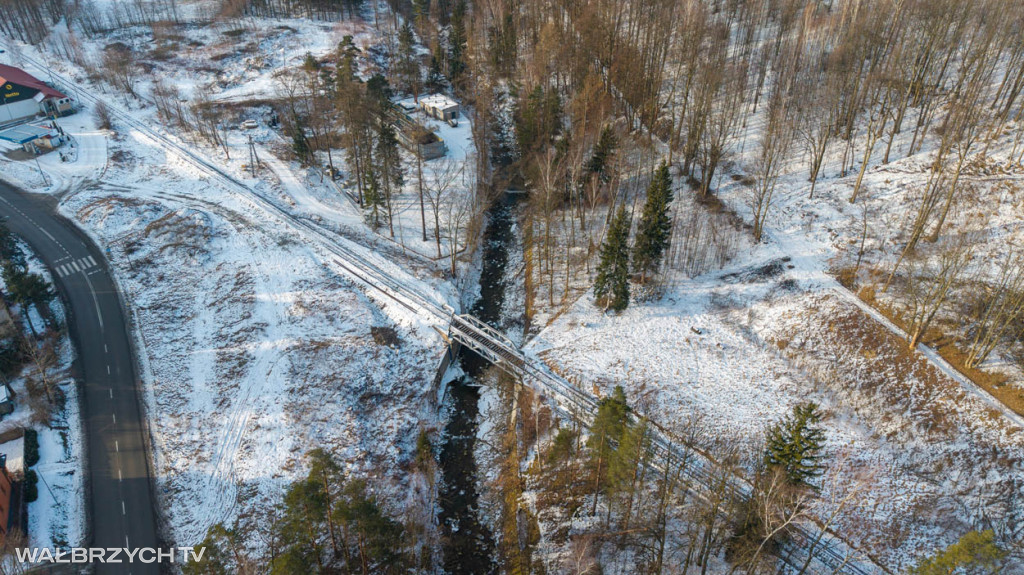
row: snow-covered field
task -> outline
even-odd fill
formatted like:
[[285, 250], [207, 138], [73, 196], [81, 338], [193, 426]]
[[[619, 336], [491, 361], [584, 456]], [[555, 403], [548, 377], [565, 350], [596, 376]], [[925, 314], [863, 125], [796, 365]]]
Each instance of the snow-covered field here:
[[[267, 233], [233, 213], [214, 208], [196, 209], [155, 197], [141, 198], [130, 189], [100, 188], [76, 195], [62, 207], [107, 243], [117, 237], [115, 261], [136, 320], [145, 355], [146, 396], [156, 443], [155, 455], [163, 503], [178, 541], [199, 541], [208, 525], [254, 511], [260, 498], [276, 497], [286, 484], [302, 474], [301, 456], [314, 446], [331, 447], [355, 473], [369, 467], [396, 471], [422, 419], [430, 416], [430, 384], [437, 353], [388, 316], [348, 280], [322, 267], [314, 252], [296, 240]], [[403, 338], [399, 350], [377, 345], [370, 335], [370, 326], [396, 327]]]
[[[317, 446], [332, 450], [353, 475], [369, 477], [395, 513], [412, 512], [416, 502], [403, 470], [421, 426], [435, 427], [437, 408], [432, 382], [443, 349], [441, 337], [408, 311], [352, 282], [308, 239], [210, 181], [139, 133], [118, 125], [109, 134], [95, 129], [89, 109], [59, 121], [86, 151], [74, 162], [63, 164], [55, 154], [39, 158], [50, 184], [45, 191], [61, 194], [60, 211], [80, 224], [108, 252], [132, 313], [143, 366], [144, 393], [155, 445], [154, 452], [161, 508], [166, 511], [171, 538], [183, 544], [199, 542], [212, 523], [255, 520], [270, 509], [288, 483], [305, 473], [304, 453]], [[370, 231], [347, 199], [290, 163], [272, 158], [265, 148], [268, 168], [253, 180], [242, 167], [242, 153], [234, 154], [225, 166], [275, 204], [373, 248], [365, 252], [421, 290], [458, 306], [459, 294], [440, 277], [445, 264], [409, 254]], [[35, 162], [4, 162], [4, 177], [33, 189]], [[401, 343], [396, 348], [376, 343], [370, 328], [395, 328]], [[132, 112], [155, 125], [151, 108]], [[228, 142], [244, 150], [243, 138], [236, 133]], [[318, 25], [302, 24], [312, 37]], [[301, 40], [295, 47], [308, 50], [309, 43]], [[203, 151], [214, 159], [220, 150]], [[110, 99], [112, 107], [126, 102]]]
[[[754, 450], [766, 426], [781, 419], [796, 403], [811, 400], [825, 407], [829, 458], [844, 480], [826, 488], [826, 498], [863, 488], [857, 507], [847, 510], [839, 523], [846, 538], [895, 572], [912, 566], [918, 557], [949, 544], [971, 529], [993, 528], [1004, 541], [1020, 540], [1024, 526], [1024, 430], [1020, 417], [956, 371], [927, 346], [910, 353], [895, 326], [836, 283], [829, 272], [855, 262], [867, 210], [864, 268], [887, 272], [905, 242], [906, 214], [915, 209], [936, 142], [927, 140], [923, 152], [904, 158], [911, 134], [897, 136], [890, 164], [881, 166], [881, 151], [875, 154], [857, 205], [848, 202], [857, 173], [839, 175], [843, 143], [834, 144], [812, 200], [804, 162], [797, 151], [786, 167], [768, 217], [766, 242], [755, 245], [740, 241], [737, 257], [724, 268], [692, 279], [675, 269], [669, 270], [660, 299], [644, 297], [620, 315], [605, 314], [595, 307], [591, 292], [552, 308], [543, 296], [535, 299], [538, 335], [526, 346], [584, 389], [603, 395], [623, 384], [632, 403], [665, 426], [682, 425], [696, 413], [716, 434]], [[988, 157], [965, 170], [965, 192], [952, 210], [947, 235], [975, 229], [987, 237], [972, 265], [982, 279], [1011, 246], [1019, 245], [1023, 213], [1019, 190], [1024, 172], [1004, 166], [1011, 136], [990, 144]], [[761, 118], [753, 117], [734, 147], [734, 164], [716, 178], [717, 195], [744, 220], [750, 222], [749, 188], [742, 178], [755, 153]], [[1010, 386], [1024, 386], [1019, 369], [1001, 355], [985, 364], [1007, 374]], [[679, 186], [675, 208], [679, 218], [691, 213], [690, 189]], [[948, 328], [960, 308], [951, 305], [943, 315]], [[892, 294], [887, 301], [899, 306], [900, 297]]]
[[[851, 540], [895, 570], [907, 567], [921, 554], [984, 518], [1007, 529], [1020, 528], [1019, 503], [1024, 494], [1024, 431], [926, 363], [924, 356], [912, 353], [911, 375], [876, 374], [858, 363], [875, 359], [886, 366], [900, 342], [855, 306], [832, 295], [809, 296], [789, 282], [788, 262], [766, 276], [746, 262], [744, 279], [734, 285], [720, 279], [732, 269], [674, 287], [659, 301], [633, 306], [618, 317], [601, 313], [586, 296], [529, 342], [529, 348], [586, 389], [604, 396], [621, 384], [637, 407], [670, 429], [699, 414], [704, 425], [753, 454], [765, 427], [783, 418], [798, 402], [813, 400], [825, 408], [829, 457], [848, 480], [834, 489], [852, 489], [855, 482], [863, 482], [862, 506], [849, 511], [848, 520], [860, 516], [863, 522], [845, 529]], [[828, 323], [845, 312], [890, 337], [882, 350], [845, 341], [831, 345], [826, 336], [837, 329]], [[931, 410], [938, 410], [946, 424], [934, 430], [926, 417]], [[779, 350], [783, 341], [797, 347]], [[898, 395], [904, 400], [896, 403], [888, 394]], [[929, 371], [923, 382], [918, 370]]]
[[[302, 455], [314, 447], [331, 447], [355, 474], [386, 469], [380, 489], [388, 490], [405, 479], [398, 471], [421, 424], [434, 416], [430, 384], [440, 351], [439, 338], [388, 307], [378, 305], [349, 280], [324, 265], [322, 256], [302, 239], [259, 219], [263, 216], [183, 169], [167, 168], [161, 152], [129, 136], [117, 145], [123, 163], [111, 165], [104, 180], [63, 199], [61, 211], [80, 222], [110, 253], [132, 311], [143, 354], [145, 393], [156, 445], [154, 450], [161, 498], [177, 541], [198, 542], [210, 524], [254, 513], [303, 472]], [[402, 342], [398, 350], [375, 344], [370, 327], [395, 327]]]

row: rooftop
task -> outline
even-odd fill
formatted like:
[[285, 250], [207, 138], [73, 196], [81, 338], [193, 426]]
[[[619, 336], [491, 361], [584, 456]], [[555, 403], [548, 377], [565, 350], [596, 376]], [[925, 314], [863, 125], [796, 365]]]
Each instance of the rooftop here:
[[0, 84], [5, 84], [9, 82], [36, 89], [48, 97], [64, 98], [66, 96], [57, 90], [51, 87], [42, 81], [22, 70], [11, 66], [0, 64]]
[[428, 106], [440, 109], [445, 109], [453, 107], [458, 107], [458, 103], [445, 95], [439, 94], [433, 94], [420, 99], [420, 104], [423, 106]]
[[35, 140], [39, 138], [52, 135], [52, 129], [48, 127], [28, 124], [24, 124], [6, 130], [0, 131], [0, 140], [4, 140], [12, 142], [16, 144], [24, 144]]

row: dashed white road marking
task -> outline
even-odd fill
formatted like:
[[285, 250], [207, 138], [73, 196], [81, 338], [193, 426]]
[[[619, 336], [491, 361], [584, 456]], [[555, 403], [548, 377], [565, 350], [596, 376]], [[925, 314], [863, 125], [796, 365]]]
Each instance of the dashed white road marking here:
[[125, 504], [123, 500], [121, 501], [122, 511], [122, 515], [126, 515], [126, 513]]
[[119, 451], [119, 445], [118, 440], [115, 440], [115, 449], [118, 453]]
[[106, 366], [108, 375], [112, 374], [111, 373], [111, 369], [109, 365]]
[[112, 413], [112, 416], [114, 424], [116, 425], [116, 413]]
[[110, 399], [113, 399], [113, 392], [111, 387], [108, 391], [109, 391]]

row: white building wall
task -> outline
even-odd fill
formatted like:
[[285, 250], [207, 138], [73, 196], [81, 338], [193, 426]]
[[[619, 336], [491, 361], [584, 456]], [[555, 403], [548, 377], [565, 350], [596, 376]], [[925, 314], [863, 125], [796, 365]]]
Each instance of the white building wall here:
[[40, 112], [39, 104], [32, 99], [29, 99], [11, 103], [5, 105], [0, 100], [0, 124], [4, 124], [13, 121], [34, 116]]

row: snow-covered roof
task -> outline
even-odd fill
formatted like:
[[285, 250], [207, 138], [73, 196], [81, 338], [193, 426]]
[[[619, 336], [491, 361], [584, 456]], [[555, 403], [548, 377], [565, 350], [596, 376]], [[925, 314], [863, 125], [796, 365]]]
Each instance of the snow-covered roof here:
[[458, 107], [458, 103], [444, 95], [440, 94], [432, 94], [421, 99], [420, 104], [425, 107], [430, 107], [438, 109], [447, 109], [455, 107]]
[[23, 144], [45, 137], [53, 135], [52, 129], [45, 126], [29, 125], [27, 124], [14, 127], [0, 132], [0, 139], [12, 142], [18, 144]]

